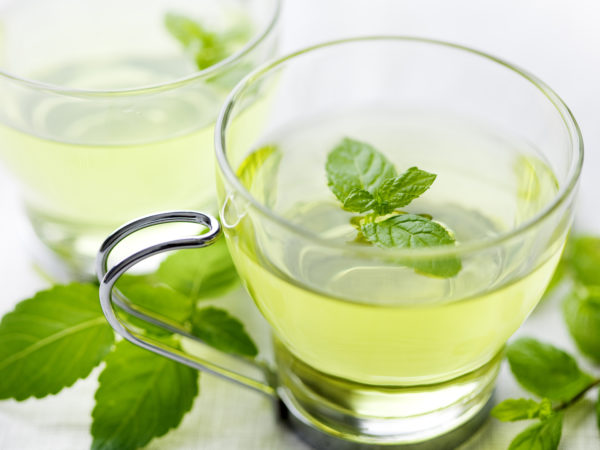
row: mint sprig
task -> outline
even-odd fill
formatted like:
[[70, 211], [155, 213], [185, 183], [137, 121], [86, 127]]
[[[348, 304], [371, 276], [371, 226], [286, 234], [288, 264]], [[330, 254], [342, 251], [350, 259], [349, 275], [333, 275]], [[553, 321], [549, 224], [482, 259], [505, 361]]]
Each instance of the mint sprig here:
[[95, 395], [96, 404], [92, 413], [93, 421], [91, 429], [93, 450], [134, 449], [146, 445], [152, 438], [164, 435], [171, 429], [177, 427], [185, 414], [190, 410], [198, 393], [198, 381], [199, 373], [195, 370], [140, 348], [125, 341], [120, 341], [106, 359], [106, 365], [99, 377], [99, 387]]
[[[174, 37], [193, 58], [198, 69], [202, 70], [214, 65], [233, 54], [241, 44], [242, 45], [249, 39], [251, 31], [249, 24], [242, 22], [236, 24], [235, 28], [227, 32], [219, 32], [212, 30], [207, 26], [184, 15], [173, 12], [170, 12], [165, 15], [164, 21], [165, 27], [170, 34]], [[242, 67], [245, 73], [251, 69], [244, 65]]]
[[511, 370], [521, 385], [529, 391], [541, 397], [545, 397], [554, 401], [566, 401], [573, 398], [593, 381], [593, 377], [580, 369], [575, 359], [567, 353], [551, 345], [542, 343], [532, 338], [520, 338], [507, 347], [506, 354]]
[[105, 320], [98, 301], [98, 292], [96, 286], [74, 283], [67, 286], [56, 286], [48, 290], [39, 292], [33, 297], [18, 304], [13, 311], [5, 315], [0, 323], [0, 399], [13, 398], [20, 401], [32, 396], [38, 398], [57, 393], [63, 388], [72, 385], [76, 380], [87, 377], [93, 368], [98, 365], [109, 351], [113, 343], [114, 337], [112, 330]]
[[256, 346], [246, 333], [243, 326], [240, 322], [225, 311], [214, 307], [206, 307], [196, 311], [191, 319], [192, 323], [192, 334], [202, 339], [205, 343], [225, 352], [250, 357], [254, 357], [258, 354], [258, 350]]
[[[21, 400], [32, 396], [39, 397], [57, 393], [77, 380], [88, 376], [92, 369], [104, 360], [106, 365], [100, 376], [92, 422], [93, 449], [136, 449], [179, 425], [183, 417], [191, 408], [198, 391], [198, 372], [123, 341], [114, 346], [114, 333], [104, 318], [99, 303], [97, 285], [74, 283], [66, 286], [55, 286], [20, 303], [0, 321], [0, 397]], [[239, 284], [223, 240], [213, 246], [196, 250], [183, 250], [166, 258], [155, 273], [142, 276], [127, 275], [120, 280], [118, 286], [134, 307], [163, 316], [203, 340], [206, 344], [223, 351], [251, 358], [257, 356], [258, 350], [240, 321], [225, 310], [213, 306], [199, 307], [206, 298], [215, 299]], [[119, 311], [119, 316], [138, 332], [169, 343], [176, 348], [180, 346], [180, 338], [156, 326], [150, 325], [123, 311]]]
[[493, 408], [491, 415], [502, 421], [511, 421], [537, 419], [535, 423], [516, 436], [510, 445], [508, 450], [557, 450], [561, 436], [563, 412], [584, 397], [587, 392], [600, 384], [600, 378], [596, 378], [580, 369], [575, 359], [568, 353], [549, 344], [542, 343], [532, 338], [521, 338], [507, 346], [507, 357], [513, 374], [524, 388], [543, 398], [540, 402], [530, 399], [508, 399], [500, 403]]
[[229, 254], [225, 240], [221, 239], [210, 246], [198, 251], [180, 251], [168, 256], [161, 264], [155, 274], [155, 283], [164, 283], [193, 301], [220, 297], [239, 284], [239, 278]]
[[563, 311], [565, 320], [570, 332], [580, 351], [597, 363], [600, 363], [600, 286], [582, 286], [569, 293], [563, 303]]
[[516, 436], [509, 446], [509, 450], [548, 450], [558, 448], [562, 433], [563, 413], [556, 413], [547, 418], [540, 421], [532, 425]]
[[[446, 227], [426, 214], [410, 214], [398, 209], [408, 205], [427, 191], [438, 176], [412, 166], [399, 176], [394, 166], [385, 156], [369, 144], [345, 137], [328, 155], [325, 168], [329, 187], [346, 211], [367, 215], [351, 217], [350, 223], [359, 230], [358, 242], [366, 242], [382, 248], [419, 248], [455, 244], [455, 237]], [[397, 262], [413, 268], [423, 274], [446, 278], [456, 276], [462, 267], [460, 259], [453, 257], [434, 259], [423, 259], [417, 257]]]
[[[560, 443], [563, 414], [600, 384], [600, 378], [581, 370], [575, 358], [566, 352], [551, 345], [542, 343], [530, 338], [520, 338], [507, 347], [507, 356], [512, 372], [522, 387], [543, 398], [540, 402], [530, 399], [507, 399], [496, 406], [492, 411], [492, 416], [504, 421], [534, 419], [538, 421], [515, 437], [508, 449], [531, 450], [555, 450]], [[554, 292], [559, 283], [568, 281], [570, 288], [563, 301], [563, 311], [565, 322], [578, 348], [583, 354], [596, 362], [600, 362], [600, 238], [589, 236], [575, 236], [570, 238], [552, 281], [553, 286], [546, 293]], [[597, 424], [600, 430], [600, 390], [598, 390], [596, 405]]]

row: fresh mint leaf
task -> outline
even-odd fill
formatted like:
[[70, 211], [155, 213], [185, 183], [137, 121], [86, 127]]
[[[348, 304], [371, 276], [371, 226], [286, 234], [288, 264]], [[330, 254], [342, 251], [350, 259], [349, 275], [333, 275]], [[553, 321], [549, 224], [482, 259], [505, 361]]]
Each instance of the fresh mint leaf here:
[[435, 180], [437, 175], [421, 170], [416, 167], [412, 167], [399, 176], [385, 180], [377, 190], [375, 194], [377, 201], [376, 211], [380, 214], [388, 214], [396, 209], [407, 205], [427, 191]]
[[[452, 244], [456, 241], [442, 225], [423, 216], [411, 214], [404, 214], [394, 216], [379, 222], [375, 221], [367, 221], [361, 225], [361, 232], [368, 241], [381, 248], [419, 248]], [[457, 258], [451, 257], [449, 258], [438, 258], [405, 260], [401, 262], [423, 273], [441, 277], [453, 277], [461, 270], [461, 261]]]
[[532, 338], [521, 338], [508, 345], [506, 354], [513, 374], [524, 388], [537, 395], [556, 401], [567, 401], [571, 399], [593, 382], [593, 378], [588, 374], [580, 370], [574, 358], [567, 353], [551, 345], [542, 343]]
[[570, 239], [569, 263], [575, 279], [585, 285], [600, 285], [600, 238], [591, 236], [581, 236]]
[[557, 413], [527, 428], [513, 439], [508, 450], [556, 450], [560, 442], [562, 431], [562, 423], [563, 417], [562, 413]]
[[226, 39], [218, 34], [207, 29], [199, 23], [185, 16], [174, 13], [167, 13], [165, 16], [165, 26], [169, 33], [179, 41], [187, 51], [189, 51], [194, 56], [197, 67], [201, 70], [205, 69], [215, 64], [229, 56], [228, 48]]
[[508, 399], [500, 403], [493, 408], [491, 412], [492, 416], [502, 421], [514, 421], [532, 419], [538, 417], [540, 410], [540, 403], [530, 399], [520, 398], [522, 399]]
[[77, 379], [84, 378], [100, 363], [113, 344], [114, 334], [102, 313], [98, 299], [98, 290], [95, 285], [74, 283], [66, 286], [56, 286], [48, 290], [39, 292], [33, 297], [17, 304], [14, 310], [3, 317], [0, 323], [0, 398], [11, 398], [22, 400], [32, 396], [40, 398], [50, 394], [55, 394], [65, 387], [71, 386]]
[[373, 196], [367, 191], [359, 188], [355, 188], [349, 192], [343, 204], [343, 209], [348, 211], [362, 213], [373, 209], [376, 204]]
[[586, 288], [580, 287], [572, 291], [566, 298], [563, 304], [563, 309], [564, 317], [570, 332], [581, 352], [600, 363], [600, 287], [594, 287]]
[[155, 279], [159, 282], [167, 285], [194, 301], [202, 299], [219, 297], [239, 284], [239, 280], [224, 239], [220, 239], [210, 246], [192, 250], [181, 250], [167, 257], [158, 268]]
[[[191, 299], [166, 285], [157, 283], [153, 274], [143, 276], [125, 275], [118, 281], [117, 286], [134, 308], [137, 307], [143, 313], [153, 313], [164, 318], [169, 319], [179, 325], [184, 326], [191, 316], [194, 305]], [[148, 335], [161, 336], [172, 334], [169, 331], [138, 318], [124, 311], [118, 311], [119, 317], [130, 325], [142, 330]]]
[[193, 310], [193, 303], [191, 298], [165, 285], [158, 285], [149, 282], [148, 278], [142, 277], [139, 279], [135, 276], [124, 275], [118, 282], [118, 287], [131, 303], [179, 323], [183, 323], [190, 318]]
[[396, 170], [390, 161], [381, 153], [376, 150], [369, 144], [345, 137], [341, 143], [328, 154], [326, 169], [328, 184], [330, 188], [339, 201], [345, 204], [349, 195], [357, 190], [363, 190], [372, 195], [386, 179], [396, 176]]
[[540, 403], [539, 410], [536, 416], [543, 420], [544, 420], [555, 414], [551, 400], [547, 398], [543, 398], [541, 402]]
[[207, 344], [215, 348], [228, 353], [252, 357], [257, 355], [258, 351], [254, 343], [245, 330], [243, 324], [224, 310], [213, 307], [208, 307], [196, 310], [192, 318], [192, 333], [201, 339]]
[[597, 426], [600, 431], [600, 388], [598, 391], [598, 398], [596, 402], [596, 412]]
[[93, 420], [91, 431], [93, 437], [92, 450], [129, 450], [145, 446], [151, 439], [166, 434], [169, 430], [178, 426], [185, 414], [191, 409], [194, 399], [198, 393], [198, 379], [199, 373], [195, 370], [140, 348], [126, 341], [121, 341], [106, 359], [106, 366], [99, 378], [99, 387], [95, 395], [96, 404], [92, 413]]
[[282, 158], [282, 154], [278, 147], [273, 145], [266, 145], [254, 151], [246, 157], [239, 167], [236, 173], [243, 186], [259, 201], [269, 207], [271, 207], [275, 204], [277, 191], [276, 187], [276, 180], [278, 173], [278, 169]]

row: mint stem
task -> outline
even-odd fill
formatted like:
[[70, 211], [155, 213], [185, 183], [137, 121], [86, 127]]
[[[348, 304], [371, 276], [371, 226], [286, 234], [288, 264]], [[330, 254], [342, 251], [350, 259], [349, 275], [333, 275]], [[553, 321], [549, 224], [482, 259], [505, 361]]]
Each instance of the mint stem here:
[[589, 384], [570, 400], [560, 403], [553, 407], [553, 411], [558, 411], [563, 410], [571, 406], [580, 400], [586, 395], [588, 391], [599, 385], [600, 385], [600, 377]]

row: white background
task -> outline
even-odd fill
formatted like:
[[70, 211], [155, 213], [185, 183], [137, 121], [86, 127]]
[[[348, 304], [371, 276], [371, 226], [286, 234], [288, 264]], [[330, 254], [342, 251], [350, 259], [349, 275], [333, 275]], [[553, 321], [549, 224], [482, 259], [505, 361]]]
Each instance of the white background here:
[[[333, 38], [370, 34], [408, 34], [448, 40], [474, 47], [505, 59], [530, 71], [552, 86], [571, 108], [582, 129], [587, 152], [579, 200], [577, 223], [579, 229], [600, 234], [599, 181], [600, 157], [598, 151], [600, 143], [600, 3], [594, 0], [505, 0], [499, 1], [453, 0], [287, 0], [282, 17], [282, 53]], [[201, 385], [201, 395], [179, 429], [149, 444], [149, 449], [305, 449], [304, 445], [276, 424], [270, 403], [261, 397], [203, 374]], [[55, 397], [24, 402], [0, 401], [0, 449], [75, 449], [90, 448], [89, 429], [96, 373]], [[15, 193], [4, 175], [0, 174], [0, 313], [10, 310], [15, 302], [33, 293], [45, 284], [32, 269], [19, 241], [13, 237], [16, 230], [9, 214], [14, 211]], [[588, 398], [567, 414], [561, 449], [576, 450], [600, 449], [600, 437], [595, 425], [592, 399]], [[533, 335], [568, 349], [574, 349], [562, 324], [556, 298], [541, 305], [518, 333]], [[500, 424], [490, 420], [464, 449], [505, 449], [512, 437], [522, 428], [522, 424]], [[498, 398], [527, 395], [516, 386], [505, 366], [499, 380]]]

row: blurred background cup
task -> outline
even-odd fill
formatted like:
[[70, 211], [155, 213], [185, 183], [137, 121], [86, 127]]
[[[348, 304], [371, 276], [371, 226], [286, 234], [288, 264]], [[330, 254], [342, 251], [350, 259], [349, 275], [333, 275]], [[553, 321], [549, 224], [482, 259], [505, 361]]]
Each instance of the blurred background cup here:
[[[563, 101], [540, 80], [510, 64], [469, 48], [438, 41], [406, 37], [365, 37], [334, 42], [309, 48], [267, 65], [236, 86], [216, 125], [217, 185], [221, 225], [240, 278], [273, 331], [276, 375], [252, 379], [224, 366], [215, 368], [215, 359], [175, 351], [140, 334], [117, 319], [112, 301], [126, 307], [126, 299], [111, 290], [119, 277], [142, 260], [169, 249], [208, 246], [220, 235], [218, 220], [198, 212], [177, 212], [143, 218], [122, 228], [106, 240], [99, 257], [100, 292], [104, 312], [112, 326], [130, 341], [195, 368], [207, 369], [265, 393], [278, 396], [305, 430], [316, 430], [354, 444], [406, 444], [426, 441], [426, 448], [454, 448], [487, 414], [505, 344], [540, 300], [559, 259], [573, 218], [573, 206], [583, 159], [583, 144], [576, 122]], [[372, 144], [401, 172], [415, 165], [438, 175], [427, 193], [395, 214], [427, 215], [452, 231], [457, 244], [432, 247], [407, 244], [382, 249], [357, 236], [356, 215], [344, 210], [329, 189], [326, 171], [330, 152], [349, 138]], [[205, 235], [155, 244], [107, 268], [108, 255], [121, 240], [140, 229], [172, 221], [197, 222], [211, 229]], [[389, 239], [412, 241], [427, 238], [427, 231], [394, 230]], [[365, 171], [377, 171], [378, 165], [364, 155]]]
[[102, 239], [119, 224], [141, 215], [172, 208], [214, 208], [213, 129], [217, 112], [232, 87], [248, 72], [274, 54], [280, 0], [128, 0], [6, 0], [0, 3], [0, 161], [15, 178], [28, 221], [25, 227], [28, 243], [42, 269], [56, 278], [86, 278], [93, 274], [93, 260]]

